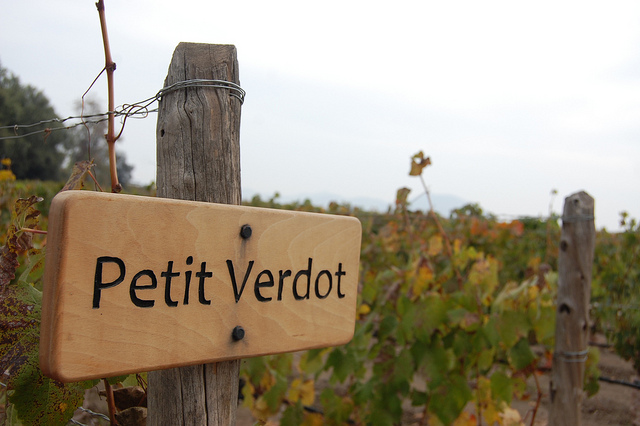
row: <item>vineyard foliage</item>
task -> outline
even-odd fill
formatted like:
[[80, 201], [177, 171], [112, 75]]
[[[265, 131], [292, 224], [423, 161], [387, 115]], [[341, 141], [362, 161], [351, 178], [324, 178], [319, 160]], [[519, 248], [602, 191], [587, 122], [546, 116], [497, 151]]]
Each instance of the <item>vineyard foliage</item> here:
[[[246, 359], [241, 370], [243, 403], [262, 422], [272, 421], [287, 425], [354, 424], [393, 425], [408, 420], [425, 424], [519, 424], [521, 415], [509, 407], [514, 399], [535, 398], [525, 386], [526, 379], [550, 368], [553, 354], [558, 247], [561, 232], [558, 216], [502, 221], [474, 205], [466, 205], [443, 218], [432, 211], [413, 211], [409, 202], [409, 189], [399, 189], [395, 206], [383, 214], [334, 203], [324, 210], [308, 202], [281, 205], [277, 196], [266, 202], [255, 196], [248, 205], [358, 216], [363, 226], [357, 320], [354, 339], [344, 346]], [[36, 364], [45, 237], [24, 229], [47, 230], [47, 205], [62, 185], [8, 180], [0, 181], [1, 237], [0, 302], [0, 368], [1, 372], [0, 405], [11, 424], [65, 424], [81, 403], [83, 390], [96, 382], [63, 385], [43, 376]], [[592, 292], [594, 329], [606, 331], [621, 357], [640, 360], [640, 315], [637, 310], [639, 293], [634, 291], [640, 272], [638, 265], [640, 225], [623, 214], [624, 233], [598, 232]], [[586, 388], [589, 394], [597, 392], [596, 354], [588, 358]], [[411, 175], [420, 178], [431, 162], [420, 153], [411, 159]]]

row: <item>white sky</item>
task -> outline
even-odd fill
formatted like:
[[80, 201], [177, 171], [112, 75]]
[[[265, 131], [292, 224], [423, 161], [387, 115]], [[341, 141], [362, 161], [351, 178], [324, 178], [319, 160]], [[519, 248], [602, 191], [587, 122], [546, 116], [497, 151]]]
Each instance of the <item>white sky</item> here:
[[[242, 112], [241, 143], [243, 189], [271, 196], [277, 191], [287, 197], [326, 192], [337, 194], [347, 201], [363, 196], [392, 202], [399, 187], [412, 187], [414, 197], [421, 193], [419, 180], [408, 176], [410, 156], [422, 149], [434, 163], [424, 173], [433, 194], [451, 194], [479, 204], [487, 211], [501, 215], [547, 215], [552, 188], [560, 192], [553, 211], [561, 212], [563, 197], [584, 189], [596, 200], [596, 226], [616, 230], [620, 210], [640, 218], [640, 120], [640, 2], [632, 1], [482, 1], [427, 2], [423, 1], [237, 1], [231, 2], [106, 0], [107, 23], [116, 70], [116, 104], [130, 103], [152, 97], [162, 86], [174, 48], [181, 41], [237, 45], [241, 82], [248, 94]], [[105, 63], [95, 1], [62, 0], [0, 1], [0, 63], [26, 82], [43, 90], [61, 117], [77, 114], [74, 105]], [[148, 119], [128, 122], [121, 148], [135, 167], [134, 178], [139, 184], [155, 180], [155, 114]], [[105, 79], [90, 92], [106, 105]]]

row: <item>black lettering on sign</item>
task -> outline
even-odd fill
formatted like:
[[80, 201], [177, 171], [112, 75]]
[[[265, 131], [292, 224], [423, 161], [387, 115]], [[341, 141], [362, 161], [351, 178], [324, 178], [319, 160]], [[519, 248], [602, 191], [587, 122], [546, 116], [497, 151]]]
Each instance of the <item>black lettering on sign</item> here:
[[289, 277], [292, 275], [291, 270], [280, 270], [279, 273], [278, 295], [277, 299], [278, 301], [282, 300], [282, 294], [284, 282], [284, 278]]
[[[309, 299], [311, 276], [312, 263], [312, 259], [309, 257], [308, 264], [308, 268], [304, 270], [300, 270], [296, 275], [293, 282], [293, 292], [295, 300]], [[297, 282], [298, 284], [298, 279], [303, 276], [307, 277], [306, 293], [302, 295], [299, 294], [298, 289]]]
[[[135, 274], [131, 282], [130, 289], [130, 297], [133, 304], [139, 307], [148, 308], [153, 307], [156, 302], [153, 300], [148, 300], [140, 299], [137, 295], [137, 291], [140, 290], [153, 289], [157, 288], [157, 280], [156, 276], [153, 271], [146, 269], [148, 270], [143, 270]], [[151, 284], [145, 285], [137, 285], [137, 280], [144, 276], [148, 276], [151, 280]]]
[[[185, 290], [183, 304], [186, 305], [188, 304], [190, 286], [190, 282], [192, 274], [192, 271], [186, 271], [185, 274]], [[186, 260], [186, 265], [191, 265], [193, 262], [193, 258], [192, 256], [188, 256]]]
[[[332, 276], [330, 271], [326, 270], [322, 270], [318, 275], [315, 281], [315, 293], [317, 297], [317, 298], [322, 299], [326, 298], [328, 296], [332, 289]], [[328, 278], [328, 289], [324, 295], [321, 295], [319, 287], [319, 282], [322, 275], [326, 275]]]
[[[294, 300], [309, 300], [311, 296], [311, 285], [314, 284], [314, 293], [317, 299], [325, 299], [330, 296], [335, 286], [338, 299], [346, 297], [342, 290], [342, 277], [346, 275], [342, 263], [338, 263], [338, 270], [334, 274], [328, 269], [320, 270], [317, 275], [313, 273], [313, 259], [308, 257], [307, 268], [299, 270], [293, 276], [292, 269], [278, 270], [277, 299], [275, 292], [268, 290], [275, 287], [274, 273], [268, 269], [262, 270], [256, 277], [254, 283], [254, 297], [259, 302], [282, 301], [285, 284], [289, 287], [289, 283]], [[124, 261], [117, 257], [104, 256], [97, 258], [94, 279], [94, 288], [92, 306], [95, 309], [99, 308], [103, 291], [121, 284], [126, 277], [126, 267]], [[140, 298], [139, 291], [155, 289], [159, 286], [156, 275], [152, 269], [145, 269], [136, 273], [130, 281], [129, 294], [132, 303], [137, 307], [148, 308], [155, 306], [155, 300]], [[240, 285], [232, 260], [226, 260], [228, 270], [236, 304], [240, 301], [254, 265], [254, 260], [249, 260]], [[182, 273], [174, 270], [174, 261], [168, 261], [166, 269], [159, 274], [164, 279], [164, 302], [169, 307], [175, 307], [179, 306], [179, 301], [172, 298], [172, 284], [176, 284], [176, 280]], [[205, 293], [205, 279], [213, 277], [213, 272], [207, 270], [207, 262], [201, 262], [200, 270], [194, 274], [198, 281], [198, 302], [203, 305], [211, 305], [211, 300], [207, 299]], [[185, 281], [184, 294], [182, 300], [184, 305], [189, 305], [191, 279], [194, 271], [188, 270], [184, 272]], [[117, 268], [118, 276], [110, 282], [104, 282], [113, 276], [113, 272], [105, 274], [106, 265], [113, 265], [110, 270]], [[185, 263], [188, 266], [193, 264], [193, 256], [188, 256]], [[138, 281], [146, 277], [148, 284], [138, 284]], [[336, 280], [332, 279], [335, 274]]]
[[235, 301], [237, 304], [241, 297], [243, 292], [254, 262], [253, 260], [249, 262], [247, 270], [244, 276], [242, 284], [240, 290], [238, 291], [237, 283], [233, 265], [233, 263], [230, 259], [226, 261], [232, 283], [235, 299]]
[[[268, 287], [273, 287], [274, 283], [273, 274], [268, 270], [264, 270], [259, 273], [256, 279], [254, 287], [254, 293], [257, 300], [261, 302], [267, 302], [272, 300], [272, 297], [263, 297], [260, 291], [261, 288]], [[261, 278], [264, 274], [268, 279], [265, 281], [261, 281]]]
[[[201, 271], [196, 273], [196, 277], [199, 278], [199, 288], [198, 292], [199, 296], [199, 302], [204, 305], [210, 305], [212, 301], [205, 299], [204, 284], [205, 278], [209, 278], [213, 276], [213, 272], [206, 272], [206, 262], [201, 263]], [[186, 303], [187, 297], [185, 293], [185, 305]]]
[[[123, 261], [117, 257], [103, 256], [97, 259], [96, 266], [94, 283], [93, 304], [93, 308], [99, 308], [102, 289], [113, 287], [121, 283], [124, 279], [126, 269]], [[103, 264], [108, 263], [106, 262], [115, 263], [119, 268], [119, 276], [114, 281], [107, 283], [103, 283]]]
[[177, 277], [181, 274], [178, 272], [173, 272], [173, 260], [168, 262], [167, 270], [161, 273], [161, 277], [166, 278], [165, 285], [165, 291], [164, 296], [166, 305], [170, 307], [176, 307], [178, 304], [178, 302], [171, 299], [171, 283], [173, 277]]
[[342, 271], [342, 263], [339, 263], [338, 271], [337, 271], [335, 275], [336, 275], [338, 279], [337, 282], [337, 290], [338, 296], [339, 298], [343, 298], [347, 295], [341, 292], [341, 277], [347, 274], [345, 273], [347, 272]]

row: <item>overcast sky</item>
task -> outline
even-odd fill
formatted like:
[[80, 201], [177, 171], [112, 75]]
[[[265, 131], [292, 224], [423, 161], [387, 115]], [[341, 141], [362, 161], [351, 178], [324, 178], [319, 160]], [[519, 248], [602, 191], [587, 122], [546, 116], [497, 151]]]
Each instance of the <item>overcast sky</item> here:
[[[640, 1], [519, 1], [390, 2], [362, 1], [143, 1], [105, 0], [112, 54], [116, 64], [116, 104], [132, 103], [153, 96], [162, 86], [173, 51], [180, 41], [236, 45], [238, 52], [241, 86], [248, 92], [242, 111], [241, 144], [243, 190], [270, 196], [277, 191], [287, 198], [330, 192], [348, 201], [362, 196], [392, 202], [399, 187], [413, 188], [411, 200], [422, 192], [419, 180], [408, 176], [411, 155], [422, 149], [434, 164], [424, 172], [432, 194], [453, 194], [499, 216], [547, 215], [553, 188], [559, 191], [552, 210], [561, 212], [564, 197], [584, 189], [596, 199], [596, 226], [616, 230], [620, 210], [640, 218]], [[75, 104], [105, 63], [95, 1], [64, 0], [0, 1], [0, 63], [21, 78], [22, 82], [38, 87], [49, 97], [59, 116], [76, 115]], [[155, 113], [149, 119], [128, 121], [121, 146], [134, 168], [134, 180], [147, 184], [155, 179]], [[106, 85], [104, 77], [90, 95], [106, 105]]]

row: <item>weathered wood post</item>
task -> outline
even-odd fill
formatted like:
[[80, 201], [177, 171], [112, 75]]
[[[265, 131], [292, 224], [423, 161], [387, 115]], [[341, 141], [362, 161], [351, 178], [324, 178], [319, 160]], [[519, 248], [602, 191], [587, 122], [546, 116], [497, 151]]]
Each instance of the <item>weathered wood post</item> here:
[[[157, 128], [157, 197], [232, 204], [241, 204], [239, 137], [241, 102], [229, 89], [201, 86], [214, 84], [212, 80], [227, 81], [239, 85], [239, 73], [235, 46], [219, 45], [180, 43], [174, 52], [165, 83], [166, 88], [178, 83], [177, 89], [164, 93], [159, 105]], [[238, 390], [239, 360], [149, 372], [148, 419], [150, 425], [226, 425], [235, 424]]]
[[550, 395], [552, 404], [549, 425], [580, 425], [585, 367], [588, 351], [589, 325], [589, 305], [595, 242], [594, 199], [585, 192], [580, 192], [570, 196], [565, 199], [558, 266], [559, 275], [556, 320], [555, 348], [550, 386]]

